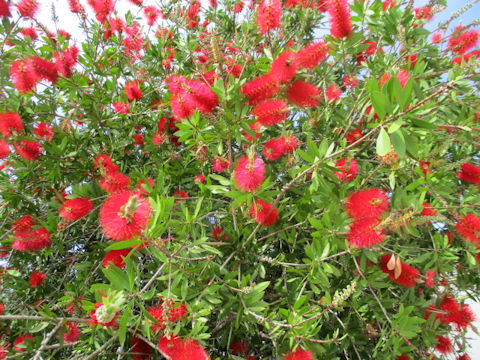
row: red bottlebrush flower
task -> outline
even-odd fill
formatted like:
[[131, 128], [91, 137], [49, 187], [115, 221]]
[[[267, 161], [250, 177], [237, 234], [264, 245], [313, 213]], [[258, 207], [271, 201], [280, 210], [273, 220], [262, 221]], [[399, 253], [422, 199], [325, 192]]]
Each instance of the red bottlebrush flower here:
[[458, 55], [463, 54], [478, 44], [480, 37], [480, 32], [474, 29], [472, 30], [465, 31], [464, 27], [460, 25], [456, 27], [453, 33], [450, 37], [448, 43], [448, 49], [453, 53]]
[[2, 303], [0, 303], [0, 315], [3, 315], [4, 311], [4, 304]]
[[468, 354], [464, 354], [460, 356], [456, 359], [459, 360], [471, 360], [470, 356]]
[[280, 158], [284, 155], [286, 151], [285, 149], [286, 145], [284, 136], [280, 138], [275, 138], [271, 139], [265, 143], [263, 150], [263, 156], [264, 156], [266, 160], [272, 161], [276, 160]]
[[74, 45], [69, 48], [59, 53], [55, 53], [55, 62], [57, 67], [58, 73], [62, 76], [67, 77], [71, 77], [73, 73], [73, 67], [77, 64], [79, 49]]
[[222, 157], [216, 156], [215, 158], [214, 156], [212, 168], [215, 172], [221, 173], [225, 171], [231, 166], [231, 162], [227, 159]]
[[30, 276], [29, 281], [29, 285], [32, 287], [41, 287], [44, 282], [46, 278], [46, 274], [42, 272], [34, 271], [33, 271]]
[[133, 81], [130, 81], [126, 83], [125, 88], [125, 93], [127, 97], [130, 101], [142, 99], [143, 94], [139, 86], [139, 82], [136, 80]]
[[198, 81], [191, 80], [187, 80], [184, 86], [188, 92], [181, 95], [185, 96], [186, 102], [188, 102], [192, 108], [195, 108], [202, 113], [211, 113], [213, 109], [218, 105], [218, 98], [216, 94], [212, 91], [208, 85], [202, 82]]
[[383, 11], [385, 12], [389, 9], [394, 8], [392, 7], [396, 6], [396, 1], [394, 0], [385, 0], [383, 3]]
[[236, 2], [234, 11], [235, 13], [239, 13], [243, 10], [244, 6], [244, 2], [240, 0]]
[[420, 164], [420, 169], [426, 177], [427, 173], [431, 174], [432, 172], [432, 170], [430, 168], [430, 163], [422, 160], [418, 163]]
[[194, 183], [198, 184], [199, 183], [205, 183], [206, 181], [206, 179], [204, 175], [202, 174], [197, 175], [194, 179]]
[[68, 0], [69, 7], [71, 12], [74, 13], [85, 13], [85, 10], [78, 0]]
[[133, 4], [139, 6], [141, 6], [143, 4], [143, 0], [128, 0]]
[[338, 171], [334, 173], [340, 181], [344, 182], [348, 182], [354, 179], [356, 176], [358, 172], [358, 165], [354, 158], [351, 159], [343, 158], [337, 161], [335, 165], [339, 171]]
[[247, 354], [248, 350], [248, 348], [246, 342], [242, 341], [234, 341], [230, 346], [231, 351], [233, 355], [243, 355]]
[[315, 86], [305, 82], [297, 80], [289, 87], [286, 93], [288, 100], [296, 105], [304, 107], [314, 107], [318, 105], [321, 93], [320, 89]]
[[154, 6], [148, 6], [144, 8], [144, 13], [147, 20], [147, 24], [150, 26], [154, 26], [153, 25], [159, 16], [161, 12]]
[[404, 88], [410, 77], [410, 73], [406, 70], [402, 69], [402, 71], [401, 69], [397, 75], [398, 80], [399, 80], [402, 87], [403, 88]]
[[149, 344], [148, 344], [143, 340], [137, 336], [133, 336], [131, 339], [130, 348], [131, 346], [130, 350], [132, 355], [132, 360], [150, 360], [151, 358], [152, 353], [152, 349]]
[[130, 113], [131, 105], [130, 103], [118, 102], [114, 102], [113, 105], [115, 113], [119, 113], [126, 114]]
[[107, 171], [104, 178], [99, 181], [99, 186], [104, 190], [109, 193], [114, 193], [120, 191], [126, 190], [130, 183], [130, 178], [122, 173], [114, 171]]
[[56, 81], [58, 76], [56, 64], [45, 59], [36, 56], [29, 59], [29, 60], [36, 74], [37, 80], [47, 80], [53, 83]]
[[433, 17], [433, 8], [428, 6], [425, 6], [421, 7], [413, 9], [413, 11], [417, 20], [423, 20], [430, 21]]
[[131, 250], [130, 248], [124, 248], [126, 249], [112, 250], [108, 251], [104, 256], [101, 262], [104, 267], [108, 267], [111, 263], [112, 264], [119, 268], [123, 268], [126, 265], [123, 259], [127, 257]]
[[432, 34], [432, 43], [436, 44], [440, 44], [441, 43], [443, 38], [442, 34], [437, 32], [437, 33]]
[[258, 223], [266, 227], [274, 225], [278, 220], [278, 212], [277, 208], [273, 207], [273, 205], [265, 202], [261, 200], [257, 200], [252, 203], [249, 212], [250, 216]]
[[18, 60], [11, 63], [10, 74], [11, 80], [14, 86], [21, 94], [25, 94], [34, 89], [36, 85], [37, 81], [37, 76], [35, 70], [32, 65], [30, 61], [22, 60]]
[[423, 208], [420, 214], [420, 215], [425, 216], [433, 216], [437, 215], [437, 211], [431, 208], [433, 207], [429, 204], [424, 202], [422, 205]]
[[388, 207], [388, 196], [384, 191], [377, 188], [371, 188], [373, 189], [359, 190], [349, 195], [346, 204], [346, 210], [349, 216], [354, 219], [377, 218], [383, 214], [384, 214]]
[[359, 80], [353, 77], [349, 76], [345, 76], [343, 79], [343, 83], [346, 88], [350, 88], [354, 89], [359, 84]]
[[32, 226], [35, 225], [35, 222], [30, 215], [24, 215], [24, 216], [15, 222], [13, 224], [12, 229], [14, 233], [16, 235], [23, 232], [30, 231]]
[[160, 324], [152, 323], [154, 331], [160, 331], [166, 328], [166, 321], [173, 322], [177, 322], [182, 320], [186, 316], [188, 312], [185, 304], [182, 304], [175, 306], [175, 304], [167, 299], [164, 304], [153, 306], [148, 309], [148, 313]]
[[329, 102], [335, 102], [341, 98], [342, 92], [340, 88], [335, 84], [333, 84], [329, 86], [326, 91], [325, 94]]
[[270, 98], [278, 94], [279, 90], [279, 82], [270, 74], [265, 74], [250, 81], [244, 84], [241, 89], [241, 93], [250, 98], [249, 103], [251, 105], [255, 105], [262, 101]]
[[430, 287], [430, 288], [435, 286], [435, 277], [437, 273], [435, 271], [431, 270], [428, 270], [426, 274], [425, 285], [426, 287]]
[[311, 70], [318, 66], [321, 62], [325, 60], [328, 55], [329, 47], [327, 43], [321, 40], [311, 43], [299, 51], [296, 56], [296, 62], [299, 67], [304, 69]]
[[113, 11], [114, 9], [114, 1], [110, 0], [89, 0], [88, 2], [92, 7], [96, 15], [97, 20], [102, 23], [105, 23], [108, 18]]
[[140, 146], [144, 146], [145, 144], [144, 140], [142, 139], [144, 138], [142, 134], [135, 134], [133, 137], [133, 138], [135, 145]]
[[312, 352], [302, 349], [298, 349], [296, 350], [291, 352], [284, 357], [284, 360], [313, 360], [313, 356]]
[[296, 54], [293, 52], [288, 50], [283, 52], [273, 61], [269, 72], [273, 78], [277, 81], [281, 83], [285, 83], [292, 79], [296, 74], [298, 69], [298, 65], [296, 59]]
[[69, 199], [64, 202], [59, 211], [60, 215], [63, 219], [71, 221], [75, 221], [84, 217], [88, 215], [93, 209], [93, 204], [90, 199], [85, 197], [86, 198], [81, 198]]
[[474, 50], [476, 51], [472, 51], [464, 55], [458, 56], [451, 60], [452, 64], [456, 64], [461, 65], [463, 61], [464, 62], [466, 63], [470, 61], [471, 58], [476, 59], [480, 58], [480, 50]]
[[106, 236], [111, 239], [117, 241], [129, 240], [136, 236], [140, 235], [146, 228], [151, 212], [151, 208], [148, 201], [136, 192], [126, 190], [111, 194], [109, 198], [105, 201], [100, 210], [99, 216], [99, 220]]
[[72, 322], [65, 322], [66, 330], [63, 335], [64, 341], [66, 343], [70, 343], [74, 342], [78, 340], [80, 336], [80, 331], [77, 324]]
[[149, 185], [152, 189], [156, 186], [152, 178], [146, 178], [146, 180], [142, 179], [137, 185], [137, 190], [141, 195], [146, 196], [150, 193], [149, 192], [144, 185], [145, 185], [147, 181]]
[[470, 213], [463, 217], [460, 221], [456, 226], [456, 232], [460, 235], [466, 240], [471, 243], [478, 246], [480, 245], [480, 218], [475, 215]]
[[34, 141], [21, 140], [19, 144], [14, 144], [16, 150], [18, 155], [27, 160], [32, 161], [38, 160], [40, 156], [43, 151], [43, 148], [38, 142]]
[[16, 6], [21, 15], [21, 16], [26, 17], [33, 19], [35, 17], [35, 13], [39, 10], [39, 5], [38, 0], [21, 0]]
[[441, 353], [445, 354], [450, 353], [453, 351], [453, 347], [450, 339], [444, 336], [436, 336], [438, 343], [435, 347], [435, 351], [436, 350]]
[[254, 156], [251, 160], [248, 155], [244, 155], [239, 159], [236, 167], [234, 171], [234, 175], [236, 184], [239, 189], [246, 192], [253, 192], [259, 188], [264, 181], [265, 168], [265, 164], [258, 156]]
[[350, 247], [356, 248], [360, 248], [369, 247], [382, 243], [386, 238], [383, 230], [380, 226], [380, 221], [375, 218], [366, 218], [355, 220], [350, 226], [350, 230], [347, 235], [347, 239], [349, 243]]
[[294, 152], [297, 147], [298, 143], [297, 139], [293, 136], [288, 136], [290, 137], [283, 137], [285, 142], [285, 146], [284, 149], [285, 153], [290, 153]]
[[467, 163], [465, 163], [461, 165], [461, 171], [457, 173], [457, 177], [461, 180], [465, 182], [467, 182], [475, 184], [480, 187], [480, 167], [477, 166], [473, 164]]
[[282, 100], [277, 99], [275, 100], [267, 100], [262, 102], [255, 107], [253, 111], [253, 115], [257, 117], [258, 122], [264, 126], [269, 126], [274, 125], [286, 119], [288, 110], [286, 102]]
[[187, 192], [182, 190], [179, 190], [175, 192], [171, 195], [174, 197], [183, 198], [188, 198], [188, 194]]
[[215, 240], [218, 241], [219, 241], [220, 234], [221, 236], [221, 238], [227, 240], [229, 239], [227, 235], [223, 234], [225, 235], [221, 235], [222, 233], [225, 230], [221, 227], [217, 226], [215, 226], [212, 231], [212, 234]]
[[174, 360], [208, 360], [209, 356], [206, 354], [205, 350], [197, 341], [193, 340], [183, 340], [173, 334], [170, 338], [163, 336], [160, 339], [158, 345], [160, 352], [167, 358]]
[[11, 250], [9, 245], [4, 245], [6, 246], [0, 246], [0, 259], [6, 258], [9, 255], [10, 251]]
[[333, 37], [338, 38], [350, 37], [352, 35], [353, 31], [351, 20], [349, 4], [348, 4], [347, 0], [327, 0], [327, 8], [330, 18], [329, 16], [330, 26], [331, 24], [330, 32]]
[[15, 134], [21, 134], [24, 129], [23, 122], [19, 114], [14, 112], [7, 112], [5, 113], [0, 113], [0, 132], [5, 139], [9, 138]]
[[114, 172], [118, 171], [118, 167], [108, 155], [102, 154], [100, 154], [96, 156], [95, 163], [95, 167], [100, 169], [101, 172], [104, 172], [109, 171]]
[[415, 67], [417, 62], [417, 54], [411, 54], [413, 55], [409, 55], [405, 57], [406, 61], [412, 66], [410, 67]]
[[95, 310], [90, 313], [90, 323], [94, 325], [98, 324], [105, 327], [110, 327], [116, 325], [117, 318], [118, 312], [116, 313], [109, 312], [107, 307], [102, 303], [95, 303]]
[[418, 279], [421, 273], [415, 268], [403, 262], [398, 259], [397, 258], [393, 265], [390, 258], [394, 255], [386, 254], [380, 260], [380, 267], [384, 273], [389, 274], [388, 278], [393, 281], [400, 285], [407, 287], [415, 287]]
[[443, 298], [440, 304], [440, 309], [444, 312], [437, 315], [442, 324], [454, 324], [457, 331], [461, 331], [465, 330], [476, 319], [468, 304], [461, 304], [450, 295], [446, 294]]
[[0, 159], [4, 159], [4, 158], [8, 157], [11, 151], [9, 146], [7, 142], [3, 140], [0, 140]]
[[[37, 33], [35, 29], [36, 28], [30, 27], [25, 27], [27, 28], [23, 28], [21, 32], [24, 37], [29, 37], [32, 41], [37, 39], [38, 37]], [[1, 3], [1, 0], [0, 1]]]
[[33, 336], [29, 334], [23, 334], [25, 335], [21, 335], [16, 338], [13, 343], [14, 347], [13, 350], [19, 352], [26, 351], [27, 347], [29, 342], [33, 342], [34, 340]]
[[9, 0], [0, 0], [0, 17], [10, 17], [11, 15], [10, 10], [9, 8], [10, 4]]
[[56, 134], [50, 125], [42, 122], [42, 123], [37, 124], [35, 128], [34, 127], [34, 132], [36, 136], [45, 140], [49, 142], [53, 140], [53, 136], [56, 135]]
[[26, 231], [17, 232], [12, 244], [12, 248], [19, 251], [30, 251], [41, 250], [51, 246], [50, 237], [50, 233], [44, 228], [39, 228], [37, 229], [30, 229]]
[[190, 117], [193, 113], [194, 112], [194, 108], [192, 103], [187, 101], [179, 95], [175, 95], [170, 98], [170, 105], [172, 112], [172, 113], [175, 118], [176, 119], [180, 121], [182, 119]]
[[282, 5], [280, 0], [263, 0], [258, 7], [257, 24], [259, 28], [262, 35], [264, 35], [273, 29], [280, 28], [281, 19], [282, 13]]

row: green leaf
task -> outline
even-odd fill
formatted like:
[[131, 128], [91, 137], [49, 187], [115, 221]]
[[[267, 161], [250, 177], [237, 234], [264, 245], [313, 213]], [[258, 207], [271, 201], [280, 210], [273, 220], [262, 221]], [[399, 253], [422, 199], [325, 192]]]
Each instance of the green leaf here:
[[371, 94], [371, 101], [375, 111], [379, 117], [380, 121], [384, 118], [386, 114], [387, 100], [386, 96], [381, 92], [379, 91], [373, 91]]
[[396, 154], [401, 158], [405, 157], [406, 151], [406, 147], [405, 140], [403, 134], [401, 130], [397, 130], [391, 134], [392, 140], [391, 138]]
[[414, 135], [404, 134], [404, 138], [407, 152], [413, 157], [416, 158], [418, 158], [418, 149], [416, 137], [412, 136]]
[[104, 249], [107, 251], [114, 250], [118, 250], [128, 248], [139, 245], [140, 245], [144, 242], [140, 239], [133, 239], [135, 240], [131, 240], [116, 242], [110, 245], [106, 248]]
[[120, 322], [119, 333], [118, 331], [120, 345], [121, 344], [123, 344], [125, 340], [127, 327], [129, 320], [130, 320], [131, 310], [133, 304], [133, 300], [128, 303], [127, 307], [123, 313]]
[[437, 125], [431, 123], [423, 120], [417, 119], [412, 119], [412, 123], [417, 127], [427, 129], [437, 129]]
[[389, 136], [386, 131], [382, 128], [381, 129], [377, 138], [376, 147], [376, 151], [379, 156], [383, 156], [390, 152], [391, 146], [391, 144]]

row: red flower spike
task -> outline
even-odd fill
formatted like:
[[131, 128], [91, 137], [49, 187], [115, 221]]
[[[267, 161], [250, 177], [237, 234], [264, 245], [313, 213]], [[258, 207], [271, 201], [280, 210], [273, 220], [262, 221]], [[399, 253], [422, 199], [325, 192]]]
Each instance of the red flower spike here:
[[281, 83], [285, 83], [292, 79], [296, 74], [298, 69], [298, 65], [296, 59], [296, 54], [293, 52], [288, 50], [283, 52], [273, 61], [269, 72], [273, 78], [277, 81]]
[[141, 195], [146, 196], [150, 193], [149, 192], [144, 186], [146, 183], [147, 181], [152, 190], [155, 186], [155, 184], [152, 178], [146, 178], [146, 180], [143, 179], [138, 182], [137, 186], [137, 190]]
[[305, 82], [298, 80], [291, 84], [286, 93], [288, 100], [294, 104], [303, 107], [314, 107], [318, 106], [321, 93], [320, 89], [315, 86]]
[[45, 59], [38, 57], [31, 57], [29, 60], [36, 74], [37, 80], [47, 80], [53, 83], [56, 81], [58, 76], [56, 64], [49, 61]]
[[433, 207], [429, 204], [424, 202], [422, 205], [423, 208], [420, 214], [420, 215], [425, 216], [433, 216], [437, 215], [437, 211], [431, 208]]
[[163, 336], [160, 338], [158, 346], [161, 353], [166, 357], [171, 360], [209, 360], [209, 357], [206, 353], [204, 348], [195, 340], [183, 340], [174, 335], [173, 334], [170, 338]]
[[458, 25], [455, 29], [452, 35], [450, 36], [447, 47], [451, 52], [458, 55], [465, 54], [469, 50], [477, 46], [480, 38], [480, 32], [474, 29], [470, 30], [465, 30], [464, 26]]
[[10, 4], [9, 0], [0, 0], [0, 17], [10, 17], [11, 15], [10, 10], [9, 8]]
[[435, 271], [431, 270], [430, 270], [426, 273], [425, 277], [426, 276], [425, 282], [425, 286], [430, 288], [435, 286], [435, 277], [437, 273]]
[[118, 169], [119, 169], [117, 165], [113, 163], [113, 160], [107, 155], [104, 154], [100, 154], [96, 156], [95, 163], [95, 167], [100, 169], [101, 172], [109, 171], [114, 172], [118, 171]]
[[88, 198], [77, 198], [73, 199], [69, 199], [65, 201], [59, 211], [61, 217], [67, 220], [71, 221], [75, 221], [84, 217], [88, 215], [93, 209], [93, 205], [92, 201]]
[[270, 98], [278, 94], [279, 90], [279, 82], [270, 74], [265, 74], [250, 81], [244, 84], [241, 89], [241, 93], [250, 98], [249, 103], [251, 105], [255, 105], [262, 101]]
[[450, 339], [444, 336], [436, 336], [438, 343], [435, 347], [435, 350], [443, 354], [447, 354], [452, 352], [453, 351], [453, 347]]
[[21, 335], [16, 338], [13, 343], [14, 347], [13, 350], [19, 352], [26, 351], [27, 347], [26, 341], [27, 342], [33, 342], [34, 340], [33, 336], [29, 334], [23, 334], [25, 335]]
[[80, 331], [77, 324], [72, 322], [66, 322], [65, 324], [66, 330], [63, 335], [64, 341], [66, 343], [72, 343], [78, 340], [80, 336]]
[[127, 114], [130, 113], [131, 105], [130, 103], [118, 102], [114, 102], [113, 105], [115, 113]]
[[206, 179], [204, 175], [202, 174], [197, 175], [194, 179], [194, 183], [198, 184], [201, 183], [205, 183], [206, 181]]
[[132, 336], [130, 345], [130, 349], [132, 356], [132, 360], [150, 360], [152, 355], [153, 350], [150, 346], [150, 345], [140, 338], [136, 336]]
[[108, 251], [104, 256], [101, 262], [104, 267], [109, 267], [110, 263], [119, 268], [123, 268], [126, 265], [124, 261], [124, 258], [126, 258], [130, 252], [132, 248], [124, 248], [126, 249], [112, 250]]
[[0, 315], [3, 315], [4, 311], [4, 304], [2, 303], [0, 303]]
[[227, 159], [222, 157], [216, 156], [215, 158], [214, 156], [212, 168], [215, 172], [221, 173], [225, 171], [231, 166], [231, 162]]
[[38, 142], [34, 141], [21, 140], [19, 144], [14, 144], [16, 150], [18, 155], [25, 159], [29, 161], [33, 161], [38, 160], [40, 156], [43, 151], [43, 148]]
[[155, 6], [148, 6], [144, 8], [144, 13], [147, 20], [147, 24], [150, 26], [153, 26], [155, 22], [158, 18], [161, 13]]
[[136, 79], [135, 81], [130, 81], [126, 83], [125, 88], [125, 93], [129, 101], [137, 100], [139, 100], [142, 98], [143, 94], [140, 88], [139, 87], [139, 83]]
[[51, 246], [50, 237], [50, 233], [44, 228], [40, 228], [36, 229], [30, 229], [26, 231], [17, 232], [12, 244], [12, 249], [20, 251], [34, 251], [43, 249]]
[[341, 98], [342, 92], [340, 88], [335, 84], [333, 84], [329, 86], [326, 91], [325, 94], [329, 102], [335, 102]]
[[233, 355], [243, 355], [247, 354], [248, 350], [248, 348], [246, 342], [242, 341], [235, 341], [237, 342], [233, 342], [230, 346], [231, 351]]
[[461, 165], [461, 171], [457, 173], [457, 177], [461, 180], [465, 182], [467, 182], [475, 184], [480, 187], [480, 167], [477, 166], [473, 164], [467, 163], [465, 163]]
[[78, 0], [68, 0], [69, 7], [71, 12], [74, 13], [85, 13], [85, 10]]
[[380, 226], [380, 221], [374, 218], [366, 218], [364, 219], [359, 219], [353, 222], [350, 226], [350, 230], [347, 235], [347, 239], [350, 247], [355, 248], [361, 248], [370, 247], [382, 243], [386, 238], [383, 230]]
[[253, 115], [257, 117], [258, 122], [264, 126], [269, 126], [274, 125], [286, 119], [287, 115], [287, 104], [282, 100], [266, 100], [256, 106], [253, 111]]
[[33, 19], [34, 19], [35, 15], [39, 8], [39, 5], [38, 0], [21, 0], [16, 6], [21, 15], [21, 16], [26, 17]]
[[114, 171], [107, 171], [105, 175], [104, 179], [99, 181], [99, 186], [104, 190], [109, 193], [114, 193], [119, 191], [123, 191], [127, 189], [130, 183], [130, 178], [122, 173]]
[[280, 138], [276, 138], [268, 140], [265, 144], [263, 150], [263, 155], [266, 160], [272, 161], [276, 160], [280, 158], [284, 155], [286, 151], [286, 146], [285, 139], [286, 138], [282, 137]]
[[466, 240], [471, 243], [478, 246], [480, 245], [480, 218], [475, 215], [470, 213], [463, 217], [460, 221], [456, 226], [456, 232], [460, 235]]
[[404, 354], [400, 355], [398, 358], [397, 356], [397, 360], [411, 360], [410, 357]]
[[352, 144], [362, 137], [362, 131], [359, 129], [355, 129], [348, 133], [346, 137], [347, 144], [350, 145]]
[[106, 306], [102, 303], [95, 303], [95, 310], [90, 313], [90, 324], [95, 325], [99, 324], [104, 327], [110, 327], [116, 325], [118, 312], [114, 314], [108, 312]]
[[58, 73], [62, 76], [67, 77], [71, 77], [73, 74], [73, 69], [77, 62], [79, 49], [74, 45], [69, 48], [59, 53], [55, 53], [55, 61], [57, 68]]
[[357, 191], [349, 195], [346, 204], [346, 209], [349, 217], [356, 219], [377, 218], [386, 212], [389, 204], [387, 194], [382, 190], [375, 188]]
[[14, 86], [21, 94], [25, 94], [31, 91], [35, 88], [37, 81], [37, 75], [33, 66], [30, 61], [24, 60], [18, 60], [11, 63], [10, 74], [11, 80]]
[[298, 140], [293, 136], [289, 136], [287, 137], [283, 137], [285, 145], [284, 149], [285, 153], [293, 153], [297, 147], [298, 145]]
[[325, 60], [328, 55], [329, 47], [327, 43], [321, 40], [311, 43], [299, 51], [296, 56], [296, 61], [298, 66], [305, 69], [309, 70], [313, 70], [317, 66], [323, 61]]
[[24, 37], [29, 37], [31, 41], [36, 40], [38, 37], [38, 35], [35, 29], [36, 28], [30, 27], [25, 27], [27, 28], [23, 28], [21, 32]]
[[41, 287], [44, 282], [46, 278], [46, 274], [42, 272], [37, 271], [33, 271], [30, 276], [29, 281], [30, 288], [31, 287]]
[[354, 158], [351, 159], [343, 158], [339, 160], [338, 160], [335, 165], [339, 171], [335, 172], [334, 173], [337, 178], [341, 181], [344, 182], [348, 182], [353, 180], [356, 176], [358, 172], [358, 165]]
[[415, 287], [418, 279], [419, 279], [420, 273], [417, 269], [397, 259], [393, 266], [394, 267], [390, 266], [391, 258], [393, 255], [387, 254], [380, 259], [380, 266], [383, 272], [389, 275], [388, 278], [393, 281], [400, 285], [407, 287]]
[[313, 356], [312, 352], [302, 349], [298, 349], [296, 350], [291, 352], [285, 356], [283, 360], [313, 360]]
[[24, 129], [23, 122], [19, 114], [14, 112], [7, 112], [5, 113], [0, 113], [0, 132], [5, 139], [9, 138], [13, 135], [22, 133]]
[[458, 360], [471, 360], [470, 356], [467, 354], [463, 354], [456, 359]]
[[349, 4], [348, 4], [347, 0], [327, 0], [327, 8], [329, 15], [329, 19], [331, 27], [330, 30], [332, 37], [339, 38], [349, 37], [352, 35], [353, 31], [351, 20]]
[[146, 228], [151, 212], [151, 208], [148, 201], [136, 192], [125, 190], [113, 194], [105, 201], [100, 210], [99, 219], [105, 235], [112, 240], [118, 241], [129, 240], [136, 236], [140, 235]]
[[258, 223], [266, 227], [274, 225], [278, 220], [278, 210], [271, 204], [269, 204], [261, 200], [257, 200], [252, 203], [249, 212], [251, 217]]
[[281, 19], [282, 13], [282, 5], [280, 0], [263, 0], [258, 7], [258, 11], [257, 22], [259, 28], [262, 35], [264, 35], [273, 29], [280, 28]]
[[248, 155], [244, 155], [239, 159], [236, 167], [234, 171], [234, 175], [236, 184], [239, 189], [246, 192], [253, 192], [259, 188], [264, 181], [265, 168], [265, 164], [258, 156], [254, 156], [251, 160]]
[[42, 123], [37, 124], [34, 129], [34, 132], [36, 136], [49, 142], [53, 141], [53, 136], [56, 135], [56, 134], [50, 125], [42, 122]]

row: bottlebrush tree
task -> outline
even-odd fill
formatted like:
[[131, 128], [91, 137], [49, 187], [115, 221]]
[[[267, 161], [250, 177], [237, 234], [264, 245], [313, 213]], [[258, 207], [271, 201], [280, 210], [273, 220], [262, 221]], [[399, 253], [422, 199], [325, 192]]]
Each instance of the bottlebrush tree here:
[[[404, 0], [285, 0], [238, 1], [68, 0], [69, 10], [77, 16], [81, 35], [74, 37], [36, 19], [43, 0], [0, 0], [0, 200], [0, 288], [0, 358], [31, 359], [286, 359], [469, 359], [465, 336], [476, 316], [465, 300], [480, 298], [480, 185], [479, 32], [472, 23], [453, 28], [451, 23], [469, 7], [451, 15], [433, 33], [425, 27], [444, 7], [446, 1], [434, 0], [422, 7]], [[122, 16], [116, 11], [127, 5], [136, 9]]]

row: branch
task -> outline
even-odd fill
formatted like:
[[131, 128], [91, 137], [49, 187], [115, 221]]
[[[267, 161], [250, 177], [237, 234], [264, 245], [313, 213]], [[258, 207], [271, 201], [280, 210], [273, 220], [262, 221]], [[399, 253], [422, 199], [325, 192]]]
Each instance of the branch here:
[[41, 354], [45, 349], [48, 343], [58, 330], [63, 324], [63, 320], [59, 320], [57, 324], [51, 332], [47, 334], [47, 335], [42, 341], [40, 346], [36, 352], [32, 360], [42, 360]]
[[59, 322], [62, 321], [68, 321], [72, 322], [87, 323], [91, 321], [89, 319], [77, 318], [66, 318], [62, 317], [54, 318], [38, 316], [20, 315], [0, 315], [0, 321], [3, 320], [22, 320], [43, 321], [50, 321], [54, 320]]

